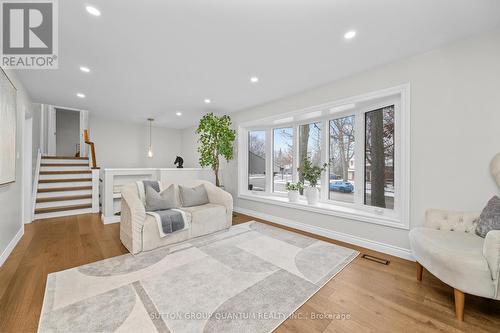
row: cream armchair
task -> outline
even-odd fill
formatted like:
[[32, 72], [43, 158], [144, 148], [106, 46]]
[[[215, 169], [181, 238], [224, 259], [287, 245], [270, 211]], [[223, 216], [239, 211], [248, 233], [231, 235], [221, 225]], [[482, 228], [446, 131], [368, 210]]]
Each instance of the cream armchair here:
[[[133, 183], [126, 185], [122, 190], [121, 216], [120, 229], [120, 238], [125, 247], [133, 254], [184, 241], [186, 240], [229, 228], [232, 224], [233, 200], [231, 194], [217, 187], [213, 184], [209, 182], [200, 180], [188, 180], [176, 183], [177, 202], [181, 202], [179, 196], [178, 185], [192, 187], [204, 184], [209, 199], [209, 203], [204, 205], [192, 207], [179, 207], [185, 214], [187, 221], [189, 227], [171, 234], [161, 238], [155, 218], [146, 214], [144, 203], [138, 193], [137, 185]], [[166, 188], [172, 184], [171, 182], [162, 182], [161, 187]]]
[[[442, 281], [454, 288], [456, 318], [462, 321], [464, 314], [464, 302], [466, 293], [493, 299], [500, 300], [500, 230], [491, 230], [484, 239], [475, 234], [475, 224], [479, 217], [480, 213], [465, 213], [431, 209], [426, 212], [426, 221], [424, 227], [413, 228], [409, 234], [411, 249], [417, 265], [417, 279], [421, 282], [423, 267]], [[500, 153], [491, 162], [491, 174], [500, 187]]]

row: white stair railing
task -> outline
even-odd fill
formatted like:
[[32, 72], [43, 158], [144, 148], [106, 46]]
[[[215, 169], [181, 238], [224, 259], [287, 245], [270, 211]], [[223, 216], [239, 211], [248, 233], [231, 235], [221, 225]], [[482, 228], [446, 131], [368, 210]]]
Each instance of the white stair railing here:
[[35, 216], [36, 201], [38, 188], [39, 176], [40, 172], [41, 156], [41, 152], [40, 147], [37, 152], [37, 158], [35, 167], [35, 171], [33, 179], [32, 194], [32, 207], [31, 216], [30, 220], [33, 221]]
[[99, 169], [91, 169], [92, 175], [92, 213], [99, 213]]

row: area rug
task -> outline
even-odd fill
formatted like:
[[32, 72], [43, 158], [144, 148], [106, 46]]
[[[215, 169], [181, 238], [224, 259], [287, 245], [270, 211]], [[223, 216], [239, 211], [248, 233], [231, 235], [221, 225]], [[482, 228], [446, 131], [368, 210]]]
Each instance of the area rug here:
[[49, 274], [39, 326], [39, 332], [164, 332], [179, 333], [208, 332], [212, 333], [229, 332], [271, 332], [357, 256], [358, 252], [353, 250], [253, 221], [234, 226], [225, 231], [199, 238], [177, 245], [163, 248], [133, 256], [128, 254], [63, 271]]

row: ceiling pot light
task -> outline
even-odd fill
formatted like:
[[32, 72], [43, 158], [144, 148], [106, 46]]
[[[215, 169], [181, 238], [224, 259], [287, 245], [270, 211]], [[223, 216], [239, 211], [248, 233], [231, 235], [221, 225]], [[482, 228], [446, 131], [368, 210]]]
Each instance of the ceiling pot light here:
[[96, 8], [92, 6], [86, 6], [86, 9], [88, 13], [94, 16], [100, 16], [101, 14], [101, 12]]
[[148, 118], [149, 126], [149, 141], [148, 152], [147, 154], [149, 158], [151, 158], [153, 157], [152, 144], [152, 122], [155, 120], [152, 118]]
[[81, 93], [77, 93], [76, 96], [80, 98], [85, 98], [85, 94]]
[[344, 34], [344, 38], [348, 40], [354, 38], [356, 35], [356, 31], [352, 30], [350, 31], [349, 31]]
[[180, 112], [176, 112], [177, 117], [178, 116], [182, 116], [182, 113]]
[[210, 104], [211, 102], [211, 100], [207, 98], [205, 99], [204, 100], [205, 105], [206, 104]]
[[252, 76], [250, 79], [251, 83], [257, 83], [259, 80], [259, 78], [255, 76]]
[[88, 73], [90, 72], [90, 69], [89, 68], [84, 66], [80, 66], [80, 70], [83, 72]]

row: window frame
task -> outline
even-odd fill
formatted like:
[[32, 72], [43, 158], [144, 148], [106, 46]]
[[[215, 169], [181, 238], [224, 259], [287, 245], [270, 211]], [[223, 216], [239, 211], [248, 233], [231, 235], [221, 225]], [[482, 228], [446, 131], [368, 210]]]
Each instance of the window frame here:
[[[314, 211], [330, 215], [347, 217], [352, 219], [404, 229], [409, 229], [410, 153], [410, 83], [320, 105], [282, 114], [277, 116], [240, 124], [238, 128], [239, 139], [238, 148], [238, 162], [242, 167], [238, 167], [238, 197], [244, 199], [262, 201], [269, 204], [273, 204], [305, 210]], [[320, 203], [316, 206], [309, 206], [303, 202], [291, 203], [285, 201], [286, 193], [274, 192], [273, 166], [274, 160], [274, 129], [287, 128], [292, 128], [293, 136], [293, 163], [292, 178], [293, 182], [299, 181], [297, 169], [298, 163], [299, 125], [321, 122], [321, 164], [329, 161], [330, 145], [330, 120], [355, 115], [355, 186], [354, 203], [337, 201], [329, 199], [329, 171], [322, 173], [321, 180]], [[396, 148], [394, 154], [394, 209], [374, 207], [364, 204], [365, 178], [365, 113], [390, 105], [394, 105], [394, 132]], [[248, 179], [248, 154], [248, 132], [257, 130], [266, 131], [266, 190], [256, 194], [248, 190], [248, 183], [245, 184], [245, 178]], [[354, 108], [342, 110], [342, 107], [357, 104]], [[281, 121], [284, 117], [290, 121]], [[341, 110], [333, 112], [336, 107]]]

